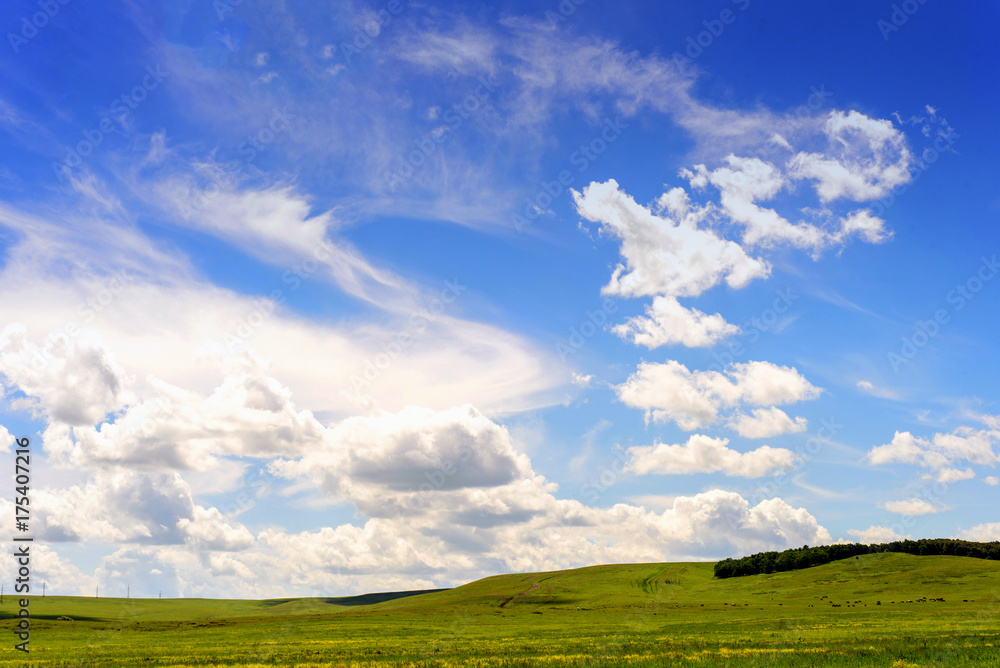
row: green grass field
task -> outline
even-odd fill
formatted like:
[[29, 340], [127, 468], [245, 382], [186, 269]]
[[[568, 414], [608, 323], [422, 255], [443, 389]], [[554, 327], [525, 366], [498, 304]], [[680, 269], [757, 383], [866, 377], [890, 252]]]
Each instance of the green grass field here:
[[297, 599], [275, 601], [106, 599], [67, 597], [32, 598], [31, 655], [13, 650], [15, 601], [7, 596], [2, 607], [4, 638], [0, 666], [351, 666], [616, 666], [1000, 666], [1000, 563], [961, 557], [872, 554], [799, 571], [716, 580], [710, 563], [609, 565], [557, 572], [495, 576], [453, 589], [364, 605], [365, 600]]

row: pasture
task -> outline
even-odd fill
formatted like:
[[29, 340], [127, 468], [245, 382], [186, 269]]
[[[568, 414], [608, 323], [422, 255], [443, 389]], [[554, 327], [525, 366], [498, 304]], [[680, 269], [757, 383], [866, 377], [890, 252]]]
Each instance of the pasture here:
[[0, 668], [22, 667], [155, 666], [341, 666], [384, 668], [391, 666], [479, 666], [485, 668], [517, 666], [869, 666], [904, 668], [919, 666], [1000, 666], [1000, 563], [963, 557], [872, 554], [802, 570], [721, 580], [713, 578], [711, 563], [634, 564], [598, 566], [565, 571], [494, 576], [453, 589], [385, 600], [312, 598], [263, 601], [184, 599], [100, 599], [73, 597], [32, 598], [31, 654], [14, 651], [14, 600], [8, 596], [1, 608], [4, 644], [0, 653]]

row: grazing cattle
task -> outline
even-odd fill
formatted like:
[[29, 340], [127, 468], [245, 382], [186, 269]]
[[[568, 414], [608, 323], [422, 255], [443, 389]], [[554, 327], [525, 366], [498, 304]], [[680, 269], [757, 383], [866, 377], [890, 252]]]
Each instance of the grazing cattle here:
[[879, 606], [882, 604], [880, 603], [882, 602], [878, 601], [877, 600], [876, 605], [880, 605]]

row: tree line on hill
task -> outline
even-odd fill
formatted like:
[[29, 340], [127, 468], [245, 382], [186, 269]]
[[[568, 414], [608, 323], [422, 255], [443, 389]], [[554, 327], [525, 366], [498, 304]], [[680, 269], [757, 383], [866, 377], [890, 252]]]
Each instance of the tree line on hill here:
[[715, 564], [714, 571], [716, 577], [723, 578], [796, 570], [824, 564], [834, 561], [870, 553], [897, 552], [918, 555], [943, 555], [962, 556], [985, 559], [1000, 560], [1000, 541], [978, 542], [953, 539], [919, 539], [867, 545], [857, 543], [795, 548], [779, 552], [775, 551], [763, 552], [736, 559], [728, 558]]

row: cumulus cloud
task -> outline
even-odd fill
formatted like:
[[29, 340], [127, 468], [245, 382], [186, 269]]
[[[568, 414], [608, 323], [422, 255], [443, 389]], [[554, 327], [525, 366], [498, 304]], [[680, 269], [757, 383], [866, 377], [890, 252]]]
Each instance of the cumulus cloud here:
[[739, 435], [745, 438], [767, 438], [784, 434], [805, 432], [809, 421], [802, 417], [791, 418], [779, 408], [773, 406], [768, 408], [759, 408], [753, 409], [750, 415], [738, 412], [731, 417], [728, 423], [729, 427], [736, 430]]
[[627, 451], [630, 458], [624, 470], [641, 475], [650, 473], [663, 474], [681, 474], [721, 472], [728, 476], [756, 478], [791, 469], [795, 466], [796, 456], [789, 450], [765, 446], [743, 453], [727, 447], [729, 439], [708, 437], [704, 435], [694, 434], [683, 444], [670, 445], [656, 442], [651, 446], [631, 447]]
[[625, 382], [615, 388], [618, 398], [628, 406], [646, 410], [646, 419], [664, 423], [674, 421], [687, 432], [713, 423], [718, 419], [720, 410], [747, 404], [755, 406], [767, 406], [791, 403], [816, 398], [822, 391], [809, 383], [795, 368], [782, 366], [763, 361], [731, 364], [724, 372], [710, 371], [691, 371], [677, 361], [669, 361], [663, 364], [643, 362]]
[[622, 191], [614, 179], [601, 183], [591, 183], [581, 193], [574, 191], [573, 195], [578, 213], [586, 219], [600, 224], [602, 230], [621, 240], [620, 250], [624, 263], [617, 266], [609, 283], [601, 290], [605, 294], [633, 297], [657, 295], [676, 296], [696, 296], [723, 281], [732, 288], [742, 288], [756, 278], [766, 277], [771, 269], [766, 262], [750, 257], [737, 243], [720, 238], [713, 231], [696, 226], [697, 216], [689, 216], [676, 221], [655, 214], [648, 208], [637, 204], [633, 198]]
[[[181, 474], [130, 471], [120, 467], [94, 474], [85, 483], [58, 490], [37, 489], [37, 531], [50, 543], [85, 541], [119, 547], [93, 574], [103, 590], [127, 577], [175, 596], [330, 594], [372, 589], [452, 586], [496, 571], [575, 567], [588, 564], [708, 558], [829, 541], [829, 534], [807, 511], [775, 498], [752, 506], [737, 493], [715, 490], [676, 498], [659, 513], [624, 503], [604, 510], [554, 496], [558, 487], [532, 471], [528, 457], [518, 452], [508, 431], [469, 405], [441, 411], [417, 408], [346, 419], [326, 427], [321, 442], [292, 458], [278, 459], [272, 467], [279, 475], [304, 483], [325, 499], [354, 505], [367, 518], [359, 525], [352, 523], [295, 533], [272, 527], [253, 532], [218, 509], [197, 504]], [[790, 461], [791, 453], [764, 448], [742, 455], [701, 436], [667, 452], [680, 466], [718, 468], [730, 474], [753, 475]], [[0, 509], [11, 522], [10, 502], [0, 499]]]
[[581, 387], [590, 387], [593, 375], [587, 374], [581, 374], [573, 372], [571, 376], [572, 383]]
[[791, 178], [815, 181], [816, 192], [824, 203], [843, 197], [855, 201], [875, 200], [885, 196], [895, 187], [908, 182], [911, 178], [908, 169], [912, 159], [902, 132], [894, 127], [891, 121], [871, 118], [854, 110], [846, 113], [842, 111], [831, 112], [823, 128], [829, 144], [825, 153], [803, 152], [796, 154], [788, 164]]
[[827, 225], [822, 227], [810, 222], [790, 222], [773, 208], [761, 207], [759, 202], [774, 199], [790, 182], [777, 166], [755, 157], [741, 157], [731, 154], [726, 159], [726, 165], [709, 171], [704, 164], [696, 165], [693, 170], [684, 169], [679, 173], [698, 189], [710, 184], [719, 190], [719, 212], [730, 220], [744, 227], [742, 241], [745, 247], [767, 247], [782, 243], [813, 251], [814, 256], [828, 246], [845, 243], [853, 234], [870, 243], [881, 243], [892, 235], [885, 228], [885, 221], [875, 216], [867, 209], [854, 211], [838, 219], [836, 226]]
[[638, 345], [654, 348], [664, 345], [680, 344], [689, 347], [705, 347], [712, 346], [721, 339], [739, 332], [740, 328], [727, 322], [720, 314], [708, 315], [696, 309], [686, 309], [673, 297], [657, 296], [646, 310], [646, 316], [633, 317], [625, 323], [613, 327], [612, 331], [623, 339], [629, 340]]
[[726, 158], [727, 166], [708, 171], [704, 165], [697, 165], [694, 171], [682, 169], [681, 176], [686, 178], [695, 186], [709, 183], [719, 189], [721, 210], [731, 220], [744, 226], [743, 243], [747, 246], [767, 246], [779, 241], [788, 242], [797, 247], [809, 249], [821, 248], [826, 242], [824, 232], [815, 226], [808, 224], [793, 225], [772, 209], [759, 206], [757, 202], [772, 199], [785, 184], [784, 178], [775, 166], [758, 158], [739, 157], [731, 154]]
[[959, 532], [957, 537], [966, 540], [982, 542], [987, 542], [1000, 541], [1000, 522], [994, 523], [984, 523]]
[[1000, 483], [1000, 479], [996, 476], [988, 476], [983, 479], [983, 482], [991, 486], [996, 486]]
[[925, 500], [916, 498], [910, 498], [905, 500], [891, 501], [883, 503], [882, 507], [891, 512], [909, 516], [916, 516], [939, 512], [942, 510]]
[[892, 232], [886, 229], [884, 220], [875, 216], [868, 208], [852, 212], [846, 217], [840, 219], [840, 228], [831, 238], [836, 242], [841, 242], [851, 235], [855, 233], [869, 243], [882, 243], [892, 237]]
[[866, 456], [866, 460], [873, 465], [896, 463], [914, 464], [929, 471], [925, 477], [932, 477], [942, 482], [953, 482], [976, 477], [972, 467], [959, 468], [963, 463], [993, 467], [1000, 461], [1000, 453], [995, 449], [1000, 442], [1000, 430], [993, 427], [978, 430], [968, 426], [962, 426], [949, 433], [936, 433], [930, 439], [917, 437], [909, 432], [897, 432], [889, 443], [872, 448]]
[[32, 502], [39, 512], [33, 517], [33, 528], [40, 539], [50, 543], [93, 541], [106, 544], [187, 545], [197, 550], [238, 550], [248, 547], [252, 541], [252, 535], [239, 523], [226, 518], [217, 510], [203, 508], [194, 502], [190, 486], [176, 473], [142, 473], [120, 469], [95, 472], [85, 483], [57, 489], [42, 487], [33, 490]]
[[469, 405], [441, 411], [410, 406], [395, 414], [381, 411], [370, 416], [349, 418], [330, 427], [323, 441], [297, 459], [280, 458], [271, 467], [276, 474], [289, 478], [302, 477], [312, 480], [328, 497], [355, 502], [369, 516], [395, 515], [418, 507], [429, 492], [495, 487], [532, 476], [528, 458], [514, 449], [509, 432]]
[[864, 544], [882, 543], [911, 538], [909, 535], [901, 535], [891, 528], [887, 527], [873, 525], [863, 530], [848, 530], [847, 533], [856, 537], [858, 542]]
[[[45, 590], [48, 596], [59, 595], [68, 595], [72, 596], [93, 595], [95, 579], [92, 574], [88, 574], [82, 571], [68, 559], [60, 555], [56, 546], [35, 542], [31, 547], [30, 563], [33, 595], [42, 590], [41, 583], [47, 584]], [[9, 558], [0, 563], [0, 576], [7, 582], [14, 582], [18, 576], [18, 564], [15, 559]], [[0, 505], [9, 503], [0, 499]], [[11, 517], [14, 512], [11, 503]]]
[[120, 409], [129, 398], [129, 378], [107, 349], [75, 329], [73, 337], [64, 331], [50, 338], [43, 347], [29, 340], [26, 326], [16, 323], [5, 326], [0, 333], [0, 372], [9, 384], [14, 385], [30, 398], [25, 404], [38, 416], [70, 425], [93, 425], [109, 413]]
[[204, 471], [218, 468], [217, 456], [269, 457], [296, 454], [320, 443], [325, 430], [310, 411], [299, 410], [291, 400], [291, 391], [263, 372], [256, 363], [247, 363], [243, 368], [231, 370], [211, 395], [204, 397], [153, 378], [149, 382], [157, 392], [155, 396], [133, 404], [112, 422], [104, 422], [96, 427], [75, 427], [69, 432], [49, 431], [46, 449], [64, 463], [76, 466], [119, 465], [145, 470], [187, 470]]

